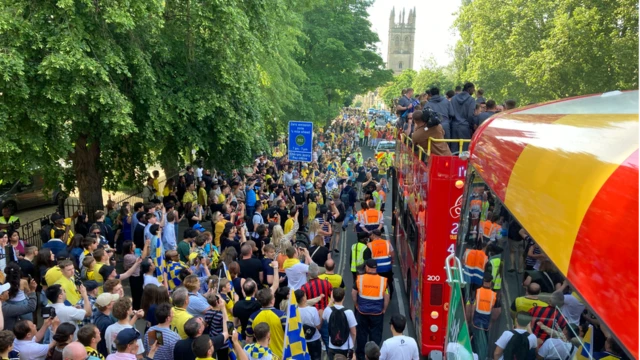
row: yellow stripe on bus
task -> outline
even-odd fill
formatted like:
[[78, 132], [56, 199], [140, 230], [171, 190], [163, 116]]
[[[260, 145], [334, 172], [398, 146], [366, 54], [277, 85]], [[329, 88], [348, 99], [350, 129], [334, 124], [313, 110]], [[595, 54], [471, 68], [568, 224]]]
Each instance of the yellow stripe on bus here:
[[[578, 231], [590, 204], [605, 182], [624, 159], [637, 149], [638, 115], [567, 115], [550, 124], [534, 124], [527, 130], [532, 132], [531, 137], [518, 139], [528, 143], [515, 163], [507, 186], [505, 204], [562, 273], [567, 274], [573, 249]], [[589, 132], [599, 132], [601, 142], [594, 143], [587, 141], [594, 136], [581, 136]], [[628, 122], [623, 126], [619, 126], [623, 122]], [[563, 144], [561, 150], [558, 144]]]

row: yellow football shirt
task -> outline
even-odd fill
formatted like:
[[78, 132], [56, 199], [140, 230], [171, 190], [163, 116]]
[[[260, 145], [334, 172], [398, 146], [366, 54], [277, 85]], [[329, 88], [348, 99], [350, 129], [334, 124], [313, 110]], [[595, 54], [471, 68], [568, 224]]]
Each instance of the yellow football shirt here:
[[181, 339], [185, 339], [188, 337], [184, 330], [184, 326], [187, 321], [193, 317], [193, 316], [188, 313], [185, 309], [177, 307], [173, 307], [174, 315], [170, 325], [171, 329], [179, 335]]

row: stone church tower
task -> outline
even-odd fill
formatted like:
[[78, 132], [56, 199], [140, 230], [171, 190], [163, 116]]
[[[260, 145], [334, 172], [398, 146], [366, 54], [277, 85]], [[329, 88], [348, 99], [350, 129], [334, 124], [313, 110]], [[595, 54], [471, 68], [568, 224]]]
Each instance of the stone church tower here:
[[396, 21], [395, 8], [392, 9], [389, 21], [388, 54], [387, 57], [387, 68], [393, 70], [396, 76], [406, 69], [413, 69], [415, 32], [415, 20], [416, 12], [415, 8], [410, 10], [405, 23], [405, 12], [404, 8], [399, 14], [397, 23]]

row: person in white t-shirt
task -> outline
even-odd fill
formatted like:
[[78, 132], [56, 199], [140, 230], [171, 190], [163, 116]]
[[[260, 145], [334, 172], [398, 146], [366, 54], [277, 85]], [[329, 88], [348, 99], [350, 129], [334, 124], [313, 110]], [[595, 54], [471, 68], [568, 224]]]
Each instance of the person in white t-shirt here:
[[[330, 338], [328, 351], [329, 358], [332, 359], [338, 354], [346, 356], [349, 350], [353, 350], [355, 345], [357, 320], [356, 320], [353, 311], [345, 308], [344, 313], [347, 319], [349, 325], [350, 333], [349, 339], [341, 346], [332, 345]], [[332, 292], [332, 301], [333, 305], [326, 308], [325, 309], [322, 316], [323, 321], [327, 322], [329, 327], [331, 327], [330, 319], [334, 309], [339, 310], [344, 309], [343, 302], [345, 294], [345, 290], [342, 288], [334, 288]]]
[[544, 342], [538, 351], [538, 357], [547, 360], [558, 360], [573, 359], [573, 357], [579, 347], [572, 343], [572, 340], [578, 336], [579, 330], [578, 325], [569, 323], [562, 330], [565, 340], [560, 338], [550, 338], [545, 341]]
[[159, 282], [155, 274], [155, 266], [150, 259], [145, 259], [141, 264], [141, 270], [143, 274], [143, 288], [148, 284], [153, 284], [157, 286], [162, 286], [163, 284]]
[[302, 324], [314, 327], [316, 328], [314, 334], [311, 338], [306, 340], [307, 347], [311, 360], [321, 359], [322, 355], [322, 348], [320, 330], [322, 322], [317, 309], [313, 306], [308, 306], [305, 292], [299, 289], [294, 292], [298, 306], [299, 311]]
[[503, 332], [499, 339], [495, 342], [496, 346], [494, 353], [494, 360], [504, 360], [503, 353], [509, 342], [514, 335], [513, 331], [517, 332], [521, 334], [528, 333], [529, 347], [531, 349], [536, 349], [537, 345], [537, 340], [536, 336], [532, 334], [532, 331], [530, 326], [531, 318], [532, 317], [525, 313], [519, 313], [516, 317], [515, 326], [514, 330], [507, 330]]
[[[304, 248], [288, 247], [286, 250], [287, 259], [285, 260], [283, 268], [284, 268], [288, 281], [288, 286], [293, 290], [299, 290], [307, 281], [308, 266], [312, 261], [310, 256], [308, 250]], [[305, 263], [301, 263], [298, 258], [301, 252], [305, 258]]]
[[407, 321], [405, 317], [399, 314], [392, 315], [390, 322], [390, 328], [393, 336], [382, 343], [380, 360], [419, 360], [419, 352], [417, 344], [413, 338], [403, 335], [404, 330], [406, 326]]
[[[69, 306], [64, 303], [67, 299], [65, 289], [59, 284], [56, 284], [49, 286], [45, 292], [46, 297], [51, 303], [50, 307], [55, 308], [56, 316], [60, 321], [62, 323], [69, 322], [73, 324], [78, 324], [80, 322], [86, 317], [92, 317], [92, 305], [88, 298], [86, 289], [82, 284], [78, 287], [82, 296], [84, 307], [83, 309], [78, 309], [73, 306]], [[78, 326], [76, 325], [76, 329], [75, 333], [77, 334]]]
[[[111, 355], [117, 352], [116, 342], [116, 338], [119, 332], [125, 329], [133, 327], [138, 319], [144, 318], [144, 311], [142, 310], [133, 311], [131, 298], [125, 297], [121, 297], [113, 304], [112, 316], [116, 318], [119, 321], [109, 326], [108, 326], [105, 332], [105, 339], [107, 350]], [[142, 340], [139, 337], [137, 340], [138, 344], [137, 355], [144, 354], [145, 350]]]

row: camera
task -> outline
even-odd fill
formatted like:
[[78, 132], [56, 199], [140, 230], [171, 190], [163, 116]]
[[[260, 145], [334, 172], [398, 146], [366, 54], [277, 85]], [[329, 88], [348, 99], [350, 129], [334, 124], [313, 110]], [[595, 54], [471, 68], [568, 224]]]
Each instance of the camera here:
[[55, 308], [51, 307], [43, 307], [42, 310], [42, 318], [44, 319], [53, 318], [57, 315], [56, 314]]
[[234, 323], [230, 321], [227, 321], [228, 334], [229, 333], [231, 335], [235, 329]]
[[83, 285], [81, 281], [76, 279], [74, 282], [76, 287], [78, 287], [82, 285]]

